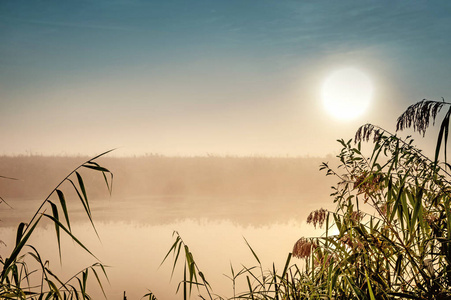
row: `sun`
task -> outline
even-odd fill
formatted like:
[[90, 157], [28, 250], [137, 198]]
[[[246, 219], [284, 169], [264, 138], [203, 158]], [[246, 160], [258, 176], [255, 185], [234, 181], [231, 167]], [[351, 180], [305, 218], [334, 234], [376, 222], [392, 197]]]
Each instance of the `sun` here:
[[334, 117], [341, 120], [349, 120], [354, 119], [363, 114], [369, 106], [373, 95], [373, 86], [368, 76], [364, 73], [354, 68], [344, 68], [332, 72], [325, 80], [322, 86], [321, 94], [323, 103], [327, 111]]

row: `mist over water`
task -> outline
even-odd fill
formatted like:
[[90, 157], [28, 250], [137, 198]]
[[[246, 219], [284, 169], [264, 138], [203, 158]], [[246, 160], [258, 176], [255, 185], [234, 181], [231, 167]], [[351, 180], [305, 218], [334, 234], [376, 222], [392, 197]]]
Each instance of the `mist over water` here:
[[[264, 269], [269, 270], [274, 262], [278, 270], [282, 269], [288, 254], [299, 237], [321, 234], [305, 223], [309, 211], [322, 207], [331, 207], [332, 201], [329, 197], [331, 181], [317, 170], [322, 159], [302, 158], [152, 158], [138, 160], [128, 159], [107, 159], [101, 163], [115, 174], [113, 194], [110, 198], [102, 185], [103, 178], [86, 173], [88, 195], [93, 195], [90, 200], [94, 221], [100, 237], [99, 242], [84, 213], [82, 206], [66, 186], [73, 233], [108, 267], [109, 285], [105, 281], [105, 290], [109, 299], [119, 299], [125, 290], [129, 299], [140, 299], [149, 289], [160, 299], [176, 299], [175, 292], [183, 270], [176, 270], [171, 281], [172, 259], [159, 266], [174, 240], [171, 235], [176, 229], [190, 249], [199, 267], [205, 274], [215, 293], [225, 297], [232, 297], [232, 282], [223, 274], [230, 275], [230, 264], [238, 272], [244, 265], [248, 267], [258, 265], [243, 238], [248, 241], [260, 258]], [[3, 206], [0, 212], [2, 223], [0, 236], [7, 246], [0, 248], [2, 257], [8, 254], [15, 241], [15, 231], [19, 222], [27, 222], [48, 193], [59, 180], [83, 159], [37, 157], [33, 159], [3, 157], [0, 172], [24, 179], [6, 184], [2, 181], [1, 190], [14, 210]], [[63, 259], [60, 267], [54, 227], [42, 224], [30, 243], [37, 247], [43, 257], [51, 262], [51, 267], [65, 278], [96, 261], [67, 238], [63, 238]], [[101, 291], [93, 289], [92, 294], [96, 300], [101, 297]], [[237, 284], [237, 292], [246, 289], [243, 282]]]
[[[175, 296], [177, 285], [182, 279], [182, 268], [177, 268], [171, 281], [172, 259], [159, 266], [173, 242], [172, 235], [173, 230], [177, 230], [191, 249], [197, 263], [206, 276], [216, 294], [232, 297], [232, 282], [224, 275], [230, 275], [230, 263], [237, 273], [243, 265], [250, 267], [258, 265], [243, 238], [249, 242], [259, 257], [265, 270], [271, 270], [273, 261], [279, 271], [283, 269], [286, 258], [296, 240], [301, 236], [312, 234], [312, 228], [304, 223], [292, 220], [284, 223], [276, 223], [263, 226], [241, 226], [226, 220], [213, 221], [185, 219], [187, 220], [163, 225], [154, 225], [135, 223], [114, 222], [108, 223], [98, 222], [96, 226], [101, 237], [101, 242], [97, 240], [89, 223], [75, 223], [73, 228], [80, 238], [104, 264], [108, 265], [107, 272], [111, 284], [105, 283], [105, 288], [108, 299], [118, 299], [125, 290], [129, 299], [140, 299], [149, 289], [160, 299], [180, 299], [181, 295]], [[63, 240], [63, 265], [59, 265], [54, 228], [48, 227], [39, 230], [31, 243], [41, 250], [41, 255], [51, 261], [50, 267], [66, 279], [81, 269], [96, 261], [67, 239]], [[5, 227], [0, 230], [1, 237], [9, 246], [13, 245], [15, 236], [14, 228]], [[101, 299], [101, 292], [92, 280], [91, 292], [95, 299]], [[246, 290], [245, 282], [240, 280], [237, 287], [238, 291]], [[301, 263], [301, 261], [293, 260], [293, 262]]]

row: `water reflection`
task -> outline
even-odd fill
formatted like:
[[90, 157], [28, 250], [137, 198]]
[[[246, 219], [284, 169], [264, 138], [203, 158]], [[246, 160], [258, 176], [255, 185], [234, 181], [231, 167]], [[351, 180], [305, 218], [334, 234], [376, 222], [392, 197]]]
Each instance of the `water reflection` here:
[[[301, 201], [295, 198], [271, 199], [266, 200], [247, 198], [235, 199], [219, 198], [199, 198], [175, 196], [171, 197], [139, 197], [128, 199], [117, 198], [97, 200], [92, 202], [93, 215], [101, 240], [100, 242], [79, 208], [72, 210], [72, 223], [73, 231], [104, 264], [109, 265], [108, 274], [111, 284], [106, 286], [106, 292], [109, 299], [118, 299], [126, 290], [129, 299], [140, 299], [149, 289], [160, 299], [181, 299], [181, 295], [175, 296], [177, 285], [181, 278], [181, 270], [176, 271], [171, 282], [171, 260], [159, 268], [161, 262], [173, 242], [172, 233], [177, 230], [193, 253], [198, 265], [207, 277], [215, 293], [225, 297], [232, 297], [232, 282], [223, 274], [230, 274], [230, 264], [237, 271], [241, 269], [242, 265], [253, 266], [257, 263], [242, 237], [245, 237], [259, 256], [264, 268], [269, 270], [274, 262], [279, 270], [283, 269], [286, 258], [294, 243], [299, 237], [319, 234], [303, 222], [310, 211], [328, 203]], [[96, 262], [93, 258], [79, 249], [74, 243], [67, 238], [63, 239], [63, 266], [59, 265], [55, 236], [53, 225], [38, 229], [31, 243], [39, 248], [42, 255], [51, 261], [51, 267], [65, 276], [71, 275], [82, 268]], [[0, 215], [6, 227], [1, 228], [1, 238], [9, 246], [0, 248], [3, 258], [14, 243], [15, 235], [15, 226], [21, 221], [29, 219], [35, 211], [36, 201], [29, 199], [14, 200], [15, 209]], [[100, 290], [93, 293], [96, 300], [101, 297]]]
[[[172, 196], [145, 196], [126, 198], [113, 197], [112, 198], [92, 199], [90, 203], [94, 218], [98, 221], [110, 222], [115, 221], [134, 222], [148, 224], [166, 224], [185, 219], [202, 219], [221, 220], [226, 219], [241, 225], [266, 225], [277, 222], [283, 222], [290, 219], [305, 220], [308, 213], [317, 208], [330, 206], [330, 202], [327, 197], [311, 199], [312, 198], [288, 197], [279, 198], [245, 197], [222, 197], [218, 196], [212, 197]], [[25, 198], [10, 200], [14, 209], [3, 208], [0, 212], [0, 217], [3, 226], [13, 226], [32, 217], [42, 200]], [[86, 217], [80, 204], [76, 203], [68, 207], [74, 220], [84, 221]]]
[[[170, 262], [158, 268], [166, 253], [173, 243], [172, 232], [177, 230], [193, 252], [199, 266], [203, 270], [216, 293], [226, 297], [232, 297], [232, 284], [223, 274], [229, 274], [231, 262], [236, 271], [244, 264], [251, 267], [256, 263], [243, 238], [247, 239], [259, 256], [265, 269], [270, 269], [274, 261], [279, 269], [283, 268], [287, 254], [300, 236], [313, 235], [312, 228], [303, 223], [309, 212], [320, 207], [331, 208], [330, 192], [331, 178], [317, 171], [321, 158], [235, 158], [231, 157], [185, 158], [153, 157], [108, 159], [107, 167], [116, 171], [112, 198], [105, 198], [106, 192], [102, 177], [88, 172], [84, 174], [94, 220], [101, 238], [99, 243], [83, 211], [83, 207], [70, 185], [63, 188], [68, 203], [73, 231], [97, 256], [103, 263], [111, 266], [108, 271], [111, 284], [106, 290], [109, 299], [121, 299], [123, 291], [127, 291], [128, 299], [140, 299], [150, 288], [159, 299], [182, 299], [174, 294], [182, 272], [177, 270], [170, 284], [171, 266]], [[56, 185], [83, 158], [48, 158], [39, 156], [26, 158], [3, 157], [0, 173], [23, 179], [15, 182], [0, 181], [1, 196], [14, 208], [0, 207], [0, 238], [11, 248], [15, 242], [15, 230], [20, 222], [28, 222], [48, 192], [48, 188]], [[96, 261], [78, 248], [76, 244], [65, 237], [63, 241], [63, 265], [60, 267], [53, 226], [42, 224], [30, 243], [37, 246], [43, 256], [51, 262], [51, 267], [68, 276]], [[11, 249], [0, 246], [0, 255], [6, 257]], [[101, 299], [101, 294], [97, 292], [94, 299]], [[55, 203], [59, 202], [55, 195], [52, 199]]]
[[[133, 222], [97, 222], [97, 228], [101, 238], [100, 243], [87, 222], [78, 222], [73, 227], [74, 231], [102, 262], [110, 266], [108, 273], [111, 285], [106, 287], [106, 292], [109, 299], [117, 299], [126, 290], [129, 299], [138, 299], [147, 292], [148, 287], [160, 299], [175, 299], [176, 284], [181, 280], [181, 270], [176, 271], [171, 283], [171, 261], [159, 268], [161, 261], [173, 242], [172, 235], [173, 230], [177, 230], [191, 249], [199, 266], [207, 277], [215, 292], [224, 296], [232, 296], [232, 284], [223, 274], [230, 274], [230, 263], [238, 271], [242, 264], [249, 266], [256, 266], [256, 261], [244, 242], [244, 236], [259, 256], [264, 268], [269, 270], [274, 262], [279, 269], [283, 268], [287, 254], [291, 251], [294, 242], [301, 236], [312, 234], [312, 228], [303, 223], [294, 220], [262, 226], [242, 226], [227, 220], [215, 221], [204, 219], [187, 219], [182, 221], [160, 225], [152, 225]], [[96, 261], [81, 250], [68, 239], [63, 239], [63, 266], [59, 266], [53, 227], [49, 226], [38, 231], [31, 243], [43, 250], [41, 254], [52, 262], [51, 267], [67, 276]], [[13, 228], [2, 228], [0, 232], [3, 239], [10, 247], [14, 242]], [[99, 299], [101, 291], [96, 291], [94, 299]]]

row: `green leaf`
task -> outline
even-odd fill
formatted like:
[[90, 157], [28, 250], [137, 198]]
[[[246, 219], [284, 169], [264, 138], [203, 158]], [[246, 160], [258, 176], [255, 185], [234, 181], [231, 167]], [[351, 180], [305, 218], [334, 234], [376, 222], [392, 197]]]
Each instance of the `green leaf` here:
[[160, 265], [161, 268], [161, 266], [166, 260], [171, 253], [173, 253], [175, 256], [174, 263], [173, 261], [173, 266], [172, 270], [171, 277], [172, 278], [176, 265], [178, 261], [179, 256], [183, 242], [181, 238], [176, 231], [172, 234], [177, 236], [175, 241], [165, 256]]
[[[60, 263], [62, 258], [61, 255], [61, 251], [60, 234], [60, 230], [57, 222], [56, 224], [55, 222], [55, 229], [57, 238], [58, 246], [60, 261]], [[59, 222], [59, 217], [57, 207], [53, 202], [49, 201], [49, 202], [51, 206], [54, 219], [55, 219]]]
[[113, 148], [115, 149], [111, 149], [100, 154], [90, 159], [87, 163], [91, 163], [96, 160], [96, 159], [109, 153], [116, 150], [118, 148]]
[[389, 219], [389, 223], [391, 223], [393, 221], [395, 214], [401, 210], [402, 210], [401, 200], [403, 193], [404, 195], [405, 182], [407, 178], [408, 175], [409, 177], [409, 172], [407, 172], [403, 177], [399, 185], [400, 185], [400, 187], [397, 194], [395, 203], [394, 203], [392, 212]]
[[149, 290], [148, 289], [149, 293], [145, 294], [143, 297], [143, 298], [148, 296], [149, 298], [147, 299], [152, 300], [157, 300], [156, 296]]
[[251, 295], [251, 299], [254, 300], [254, 295], [253, 297], [254, 292], [252, 288], [252, 286], [250, 282], [249, 276], [246, 276], [249, 289], [250, 295]]
[[396, 262], [395, 269], [396, 278], [398, 278], [401, 274], [402, 268], [402, 264], [403, 254], [399, 254]]
[[22, 237], [26, 223], [22, 223], [24, 222], [20, 223], [17, 230], [16, 241], [16, 246], [18, 245]]
[[61, 190], [57, 189], [56, 191], [64, 214], [68, 228], [71, 232], [70, 220], [69, 222], [69, 216], [66, 204], [66, 201], [63, 193]]
[[58, 226], [66, 232], [72, 239], [73, 240], [81, 247], [92, 256], [98, 260], [99, 260], [93, 253], [76, 238], [67, 228], [65, 228], [63, 224], [62, 224], [56, 219], [54, 217], [44, 213], [43, 216], [44, 216], [50, 219], [54, 222], [58, 224]]
[[55, 299], [62, 299], [61, 295], [59, 290], [54, 283], [50, 280], [46, 279], [47, 284], [48, 282], [49, 287], [54, 294], [57, 295], [58, 298]]
[[16, 245], [9, 258], [6, 259], [3, 267], [2, 276], [0, 277], [4, 278], [8, 270], [8, 269], [11, 265], [16, 259], [18, 255], [26, 243], [41, 219], [41, 217], [39, 217], [34, 223], [31, 227], [29, 227], [25, 236], [21, 237], [20, 242]]
[[88, 274], [89, 269], [87, 269], [83, 272], [82, 273], [83, 282], [84, 290], [86, 290]]
[[93, 272], [96, 278], [97, 282], [100, 287], [105, 299], [107, 299], [107, 297], [104, 290], [103, 286], [99, 277], [96, 271], [92, 266], [91, 269]]
[[254, 257], [257, 261], [259, 264], [260, 266], [261, 264], [261, 263], [257, 255], [252, 248], [248, 242], [245, 237], [243, 237], [247, 245], [251, 251]]
[[[108, 173], [112, 173], [109, 170], [103, 167], [102, 167], [96, 163], [90, 162], [81, 166], [83, 167], [99, 171]], [[94, 165], [89, 165], [89, 164], [93, 164]]]
[[[442, 140], [446, 141], [445, 142], [445, 156], [446, 154], [446, 145], [448, 137], [448, 131], [450, 119], [451, 111], [451, 106], [450, 106], [441, 124], [437, 141], [434, 162], [435, 167], [439, 166], [438, 165], [438, 161]], [[445, 163], [446, 161], [446, 155], [445, 157]]]
[[191, 295], [193, 281], [194, 282], [196, 283], [197, 283], [197, 279], [195, 270], [195, 266], [194, 261], [188, 246], [186, 245], [184, 245], [185, 253], [186, 265], [188, 266], [189, 278], [189, 284], [190, 282], [189, 289]]
[[[84, 287], [81, 280], [78, 277], [76, 278], [79, 284], [79, 286], [80, 292], [83, 298], [81, 299], [86, 299], [85, 294]], [[74, 291], [77, 293], [78, 293], [78, 291]]]
[[100, 263], [95, 263], [97, 264], [93, 264], [99, 266], [102, 270], [103, 273], [108, 282], [109, 282], [109, 279], [107, 273], [105, 269], [105, 266], [104, 265]]
[[410, 223], [411, 230], [415, 230], [414, 227], [418, 218], [419, 213], [422, 208], [423, 189], [423, 187], [419, 187], [419, 192], [412, 198], [415, 200], [413, 214], [411, 220], [411, 225]]
[[[109, 170], [105, 168], [100, 166], [99, 164], [92, 161], [90, 161], [83, 165], [82, 164], [83, 167], [91, 169], [102, 172], [107, 188], [111, 196], [112, 193], [113, 181], [113, 173], [109, 171]], [[110, 175], [110, 183], [109, 183], [105, 173], [109, 173]]]
[[61, 286], [60, 290], [62, 288], [66, 288], [65, 282], [64, 284], [49, 268], [45, 267], [44, 266], [45, 271], [58, 281], [58, 282]]
[[282, 273], [281, 277], [284, 278], [287, 272], [289, 266], [290, 260], [291, 262], [292, 253], [289, 253], [285, 264], [284, 269]]
[[365, 268], [365, 276], [367, 281], [368, 291], [369, 289], [370, 298], [371, 300], [375, 300], [375, 296], [374, 296], [370, 280], [368, 274], [367, 270]]
[[171, 278], [172, 278], [176, 265], [178, 261], [179, 256], [181, 251], [181, 248], [183, 243], [181, 242], [180, 241], [177, 248], [176, 255], [174, 261], [172, 270], [171, 274]]
[[199, 271], [198, 273], [201, 278], [203, 282], [206, 286], [210, 286], [207, 280], [206, 279], [204, 274], [202, 273], [204, 272]]
[[87, 207], [90, 214], [90, 211], [88, 199], [85, 187], [83, 180], [81, 176], [78, 172], [75, 172], [77, 177], [78, 182]]
[[98, 238], [100, 239], [100, 236], [99, 236], [93, 221], [89, 205], [84, 199], [77, 188], [74, 182], [70, 179], [67, 180], [71, 183], [79, 198], [82, 203], [83, 206], [93, 228]]
[[273, 277], [275, 289], [275, 300], [279, 300], [279, 285], [277, 283], [277, 279], [275, 267], [275, 265], [273, 262]]
[[17, 180], [19, 179], [15, 178], [3, 176], [0, 175], [0, 178], [12, 180]]

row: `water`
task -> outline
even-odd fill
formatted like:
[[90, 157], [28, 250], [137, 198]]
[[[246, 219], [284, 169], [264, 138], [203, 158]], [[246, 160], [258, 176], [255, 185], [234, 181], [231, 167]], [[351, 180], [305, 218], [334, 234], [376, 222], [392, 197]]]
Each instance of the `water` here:
[[[230, 275], [230, 265], [238, 272], [243, 265], [256, 266], [257, 262], [245, 242], [245, 237], [259, 257], [265, 270], [269, 270], [274, 262], [279, 271], [283, 269], [288, 254], [292, 249], [294, 243], [302, 236], [314, 235], [320, 233], [304, 222], [309, 212], [314, 209], [327, 206], [327, 202], [317, 201], [313, 202], [296, 198], [268, 199], [244, 198], [240, 199], [173, 196], [173, 197], [143, 197], [127, 198], [115, 198], [92, 201], [92, 208], [96, 226], [101, 240], [99, 241], [80, 207], [72, 209], [71, 218], [73, 231], [80, 239], [108, 268], [109, 284], [105, 282], [105, 289], [108, 299], [119, 299], [126, 290], [128, 299], [140, 299], [149, 289], [160, 299], [181, 299], [182, 295], [175, 295], [178, 282], [182, 279], [182, 269], [177, 269], [171, 281], [172, 257], [160, 267], [161, 262], [174, 241], [172, 235], [174, 230], [178, 231], [192, 252], [199, 267], [205, 274], [215, 293], [225, 297], [232, 297], [232, 282], [223, 274]], [[59, 264], [54, 227], [43, 224], [36, 233], [30, 243], [37, 247], [43, 257], [50, 260], [52, 269], [65, 278], [96, 261], [67, 238], [62, 239], [63, 255], [62, 265]], [[3, 209], [0, 217], [4, 222], [0, 235], [8, 247], [1, 247], [1, 254], [4, 258], [15, 241], [15, 228], [20, 220], [29, 220], [40, 202], [28, 199], [17, 199], [9, 202], [14, 205], [15, 210]], [[99, 290], [93, 289], [92, 293], [98, 300], [101, 295]], [[238, 291], [246, 289], [243, 284], [238, 284]], [[294, 258], [293, 263], [301, 263]]]

